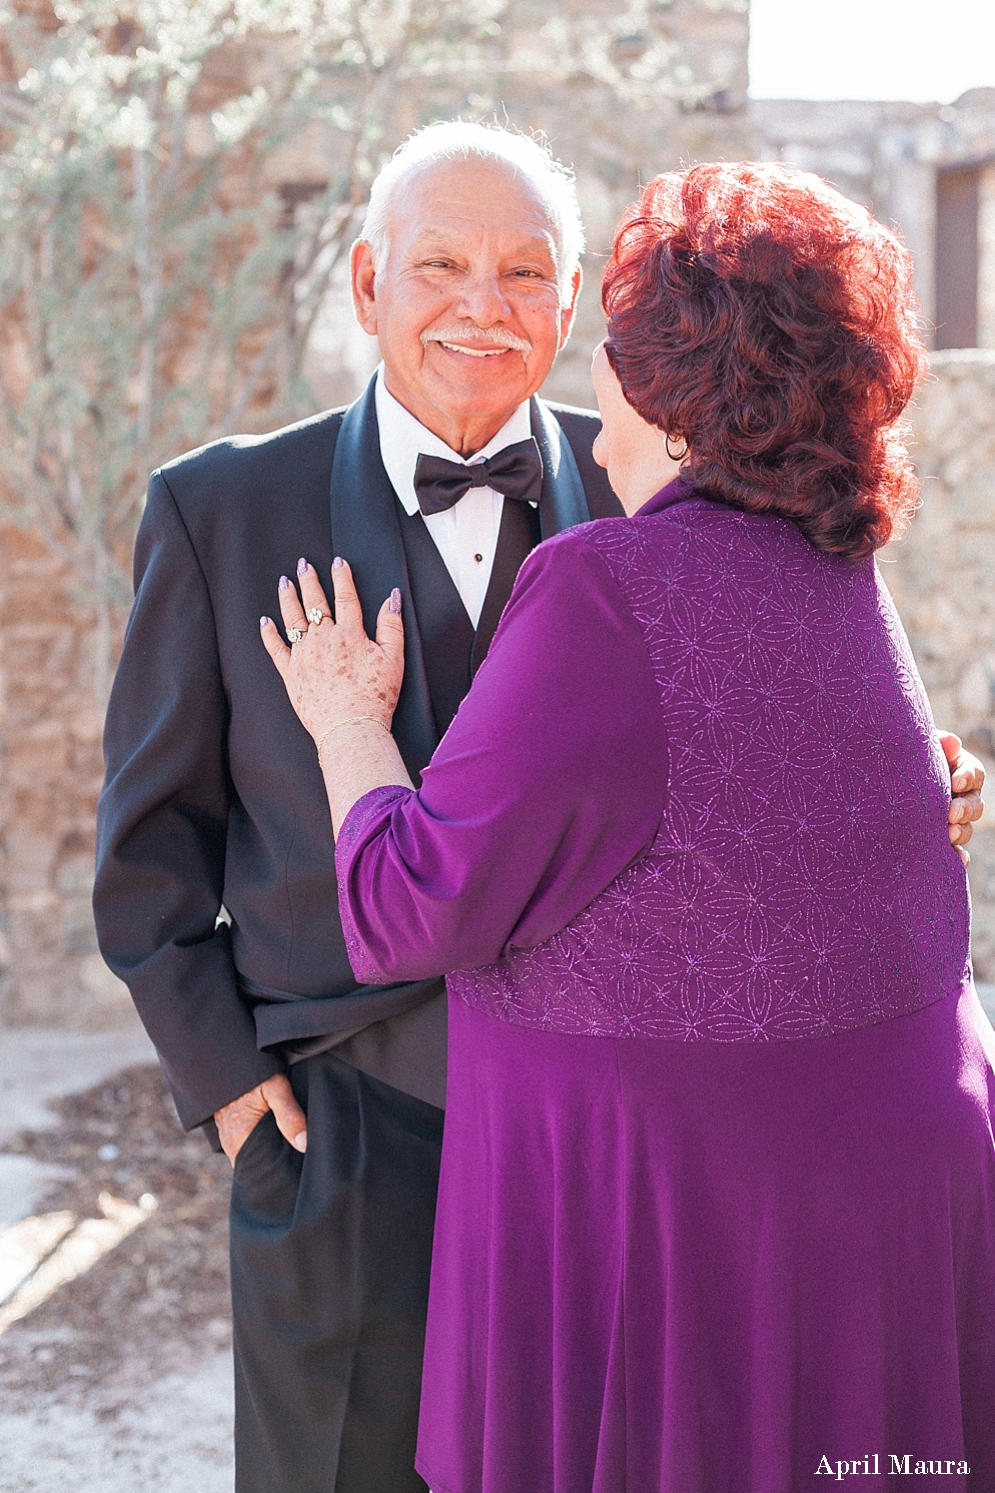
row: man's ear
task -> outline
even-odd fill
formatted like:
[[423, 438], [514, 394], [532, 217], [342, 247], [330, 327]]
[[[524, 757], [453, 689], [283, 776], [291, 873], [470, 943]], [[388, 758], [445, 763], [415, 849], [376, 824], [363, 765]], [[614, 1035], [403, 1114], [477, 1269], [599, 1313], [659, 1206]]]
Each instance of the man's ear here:
[[561, 307], [560, 316], [560, 332], [559, 349], [563, 348], [567, 341], [571, 331], [582, 281], [582, 271], [579, 265], [571, 278], [571, 291], [569, 303]]
[[350, 259], [351, 284], [355, 315], [361, 327], [371, 336], [377, 335], [377, 312], [375, 294], [375, 281], [376, 275], [370, 243], [358, 239], [352, 247]]

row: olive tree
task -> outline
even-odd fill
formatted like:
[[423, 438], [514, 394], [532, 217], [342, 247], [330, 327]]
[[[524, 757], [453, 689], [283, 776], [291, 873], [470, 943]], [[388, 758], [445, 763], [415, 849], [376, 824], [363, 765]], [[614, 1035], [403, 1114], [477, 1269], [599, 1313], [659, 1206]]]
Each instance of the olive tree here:
[[[473, 75], [496, 29], [492, 0], [58, 0], [49, 16], [34, 7], [1, 16], [11, 65], [0, 89], [0, 475], [5, 520], [29, 524], [72, 568], [100, 614], [103, 643], [97, 692], [106, 688], [114, 611], [128, 605], [130, 549], [148, 471], [168, 456], [234, 430], [274, 425], [313, 408], [299, 369], [308, 335], [328, 282], [351, 242], [373, 172], [441, 90], [452, 100], [454, 77]], [[296, 178], [297, 144], [319, 132], [325, 179]]]
[[688, 12], [743, 11], [746, 0], [563, 0], [554, 4], [525, 0], [0, 0], [0, 519], [27, 525], [70, 565], [99, 619], [95, 688], [107, 692], [115, 626], [129, 600], [129, 557], [147, 474], [160, 460], [234, 430], [268, 428], [314, 408], [300, 368], [315, 316], [353, 238], [373, 173], [410, 129], [437, 116], [490, 114], [553, 129], [558, 151], [634, 187], [645, 139], [656, 157], [673, 111], [716, 86], [696, 76], [681, 39]]

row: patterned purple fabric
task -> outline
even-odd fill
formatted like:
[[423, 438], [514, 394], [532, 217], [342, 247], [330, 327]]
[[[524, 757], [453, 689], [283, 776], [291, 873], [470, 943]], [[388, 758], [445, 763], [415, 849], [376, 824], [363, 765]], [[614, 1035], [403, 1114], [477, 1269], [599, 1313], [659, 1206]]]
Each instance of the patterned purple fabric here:
[[561, 929], [627, 867], [647, 852], [657, 835], [666, 801], [668, 744], [659, 694], [641, 629], [619, 597], [618, 587], [601, 557], [575, 536], [576, 530], [541, 545], [524, 564], [483, 668], [423, 776], [421, 790], [374, 791], [354, 805], [340, 833], [336, 853], [343, 924], [350, 960], [360, 979], [383, 983], [489, 964], [517, 948], [533, 948]]
[[789, 524], [709, 503], [676, 482], [630, 520], [600, 521], [540, 545], [523, 568], [487, 659], [418, 790], [379, 789], [354, 804], [337, 843], [340, 899], [350, 958], [360, 979], [385, 981], [450, 970], [449, 1090], [430, 1297], [417, 1468], [435, 1493], [795, 1493], [842, 1466], [883, 1487], [892, 1456], [944, 1460], [944, 1489], [995, 1489], [995, 1042], [969, 982], [967, 880], [946, 833], [948, 777], [905, 637], [873, 563], [855, 565], [818, 554]]
[[550, 1032], [731, 1041], [817, 1037], [903, 1014], [958, 990], [968, 978], [969, 915], [964, 870], [945, 833], [950, 780], [904, 631], [873, 561], [857, 564], [820, 554], [785, 520], [747, 515], [700, 498], [678, 480], [630, 520], [597, 521], [541, 547], [526, 564], [481, 675], [433, 760], [421, 790], [379, 789], [353, 806], [336, 848], [343, 924], [356, 976], [376, 982], [450, 972], [450, 989], [481, 1011]]
[[950, 779], [907, 639], [876, 566], [831, 559], [816, 552], [792, 526], [698, 501], [678, 504], [656, 521], [592, 525], [584, 538], [605, 560], [645, 638], [657, 680], [671, 751], [668, 809], [653, 848], [548, 942], [452, 979], [451, 988], [472, 1006], [544, 1030], [594, 1035], [736, 1040], [819, 1036], [903, 1014], [957, 990], [968, 976], [968, 916], [962, 869], [944, 833]]

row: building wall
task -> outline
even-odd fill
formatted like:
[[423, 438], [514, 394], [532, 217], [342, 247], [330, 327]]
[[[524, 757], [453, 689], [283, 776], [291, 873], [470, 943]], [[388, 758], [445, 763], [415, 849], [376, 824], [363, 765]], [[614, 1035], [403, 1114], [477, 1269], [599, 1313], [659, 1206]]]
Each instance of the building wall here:
[[[575, 169], [589, 245], [584, 265], [585, 284], [574, 330], [544, 390], [548, 397], [589, 406], [594, 402], [589, 373], [592, 350], [605, 334], [598, 287], [616, 223], [644, 183], [660, 172], [696, 161], [745, 158], [755, 153], [747, 99], [748, 0], [674, 0], [628, 8], [629, 17], [640, 11], [639, 23], [620, 25], [620, 7], [607, 0], [573, 0], [562, 8], [575, 19], [585, 15], [594, 29], [615, 37], [609, 52], [620, 77], [612, 88], [593, 70], [581, 70], [565, 85], [540, 73], [512, 75], [502, 85], [502, 106], [513, 125], [545, 132], [555, 152]], [[509, 29], [514, 39], [519, 25], [524, 38], [531, 16], [548, 17], [548, 0], [512, 0]], [[661, 70], [660, 83], [654, 81], [654, 66]], [[512, 56], [520, 43], [508, 43]]]
[[760, 159], [782, 161], [826, 178], [848, 197], [871, 208], [883, 222], [897, 221], [916, 259], [918, 293], [928, 316], [934, 315], [935, 168], [933, 158], [945, 127], [937, 106], [928, 104], [856, 101], [788, 100], [752, 100], [750, 110]]
[[[623, 18], [611, 0], [513, 0], [504, 19], [501, 47], [505, 69], [495, 98], [476, 97], [473, 113], [503, 110], [512, 124], [545, 130], [556, 152], [575, 166], [589, 240], [585, 286], [575, 332], [543, 391], [552, 397], [590, 404], [590, 352], [603, 333], [597, 286], [614, 224], [645, 179], [682, 162], [750, 157], [789, 160], [833, 179], [842, 190], [900, 224], [916, 256], [924, 307], [934, 312], [936, 172], [945, 165], [995, 159], [995, 96], [969, 98], [952, 110], [925, 104], [746, 102], [747, 0], [663, 0], [630, 6]], [[81, 595], [72, 571], [30, 531], [0, 527], [0, 1022], [60, 1022], [92, 1027], [114, 1024], [129, 1010], [126, 993], [98, 958], [90, 913], [95, 803], [102, 773], [100, 746], [104, 664], [119, 642]], [[883, 559], [905, 621], [939, 720], [962, 732], [973, 748], [995, 760], [995, 605], [986, 586], [995, 551], [995, 355], [941, 353], [916, 415], [919, 458], [928, 477], [923, 508], [909, 536]], [[335, 287], [315, 333], [308, 367], [318, 407], [346, 401], [358, 391], [376, 359], [375, 344], [354, 328], [346, 285]], [[542, 70], [553, 24], [566, 16], [608, 44], [613, 81], [595, 66], [579, 66], [566, 81]], [[978, 834], [972, 869], [979, 970], [995, 981], [995, 832]], [[979, 189], [979, 321], [984, 341], [995, 345], [995, 186], [989, 167]], [[287, 157], [272, 160], [267, 187], [319, 184], [336, 144], [318, 127]], [[652, 84], [653, 66], [666, 73], [666, 86]], [[630, 91], [620, 104], [618, 80]]]
[[[995, 769], [995, 407], [995, 350], [951, 350], [932, 355], [933, 377], [920, 394], [914, 414], [916, 459], [924, 479], [922, 505], [905, 538], [888, 546], [881, 557], [883, 571], [904, 622], [938, 723], [957, 732], [993, 773]], [[972, 842], [970, 876], [974, 915], [974, 950], [978, 979], [995, 982], [995, 818], [990, 807]]]
[[774, 100], [751, 100], [749, 116], [759, 159], [784, 161], [823, 176], [849, 197], [869, 207], [882, 222], [896, 225], [915, 257], [917, 290], [928, 323], [936, 320], [938, 259], [937, 179], [940, 172], [975, 167], [980, 171], [978, 214], [978, 345], [995, 347], [995, 210], [991, 205], [994, 188], [985, 167], [995, 160], [995, 89], [972, 89], [953, 105], [902, 102]]
[[103, 774], [101, 750], [102, 711], [99, 701], [101, 653], [106, 646], [116, 651], [116, 638], [107, 638], [93, 609], [81, 604], [75, 574], [29, 530], [0, 528], [0, 699], [2, 703], [2, 750], [0, 762], [0, 1024], [61, 1023], [89, 1029], [111, 1026], [128, 1016], [130, 1001], [124, 986], [108, 971], [97, 950], [90, 906], [96, 800]]
[[[96, 801], [102, 776], [100, 741], [107, 658], [120, 644], [81, 594], [72, 569], [53, 555], [36, 533], [0, 526], [0, 1023], [64, 1023], [92, 1027], [112, 1025], [128, 1016], [128, 996], [98, 955], [90, 910]], [[623, 13], [612, 0], [510, 0], [495, 47], [495, 95], [474, 95], [469, 107], [456, 79], [450, 101], [405, 96], [400, 111], [405, 129], [450, 113], [506, 116], [514, 124], [546, 131], [558, 155], [576, 165], [591, 249], [586, 265], [587, 284], [575, 334], [547, 386], [549, 395], [589, 405], [593, 399], [588, 373], [591, 351], [603, 332], [596, 287], [612, 227], [645, 178], [682, 160], [749, 154], [746, 107], [748, 0], [636, 0]], [[318, 409], [354, 398], [376, 358], [375, 344], [355, 329], [346, 286], [340, 284], [328, 301], [307, 365]], [[261, 82], [280, 64], [280, 51], [261, 41], [212, 53], [199, 88], [204, 115], [191, 120], [186, 148], [196, 158], [210, 134], [209, 110]], [[314, 128], [269, 159], [262, 186], [298, 196], [325, 181], [340, 145], [332, 126], [316, 121]], [[583, 43], [568, 74], [549, 69], [567, 20]]]
[[995, 349], [995, 164], [986, 164], [979, 173], [978, 232], [978, 278], [977, 301], [978, 327], [977, 346]]

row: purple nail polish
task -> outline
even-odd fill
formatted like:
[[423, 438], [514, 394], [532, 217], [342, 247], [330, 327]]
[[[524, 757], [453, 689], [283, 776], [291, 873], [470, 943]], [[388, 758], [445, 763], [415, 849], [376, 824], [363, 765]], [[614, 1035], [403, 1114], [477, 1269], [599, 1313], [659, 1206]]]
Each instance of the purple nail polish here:
[[298, 560], [297, 567], [297, 571], [299, 575], [304, 575], [308, 569], [308, 561], [303, 557]]
[[398, 588], [394, 588], [391, 593], [389, 603], [389, 609], [392, 614], [400, 614], [402, 607], [401, 593]]
[[284, 575], [279, 578], [278, 588], [281, 592], [286, 591], [290, 586], [289, 578]]
[[343, 568], [344, 562], [341, 557], [336, 556], [333, 561], [332, 568], [334, 570]]
[[260, 619], [260, 627], [265, 628], [268, 624], [270, 620], [267, 616], [263, 615]]

